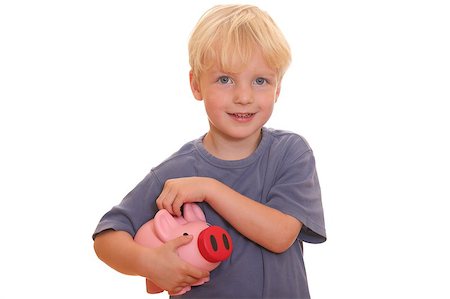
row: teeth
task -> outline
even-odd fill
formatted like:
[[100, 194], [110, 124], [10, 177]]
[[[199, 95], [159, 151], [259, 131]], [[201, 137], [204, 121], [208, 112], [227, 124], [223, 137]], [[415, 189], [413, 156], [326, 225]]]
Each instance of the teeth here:
[[254, 114], [252, 113], [234, 113], [231, 115], [233, 115], [240, 118], [248, 118], [252, 116]]

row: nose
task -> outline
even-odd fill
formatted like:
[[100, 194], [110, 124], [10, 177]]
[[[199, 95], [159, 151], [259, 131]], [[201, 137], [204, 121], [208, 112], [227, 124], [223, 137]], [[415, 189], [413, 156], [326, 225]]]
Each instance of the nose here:
[[234, 101], [235, 103], [244, 105], [249, 104], [253, 102], [253, 92], [251, 86], [240, 85], [236, 90]]
[[230, 235], [222, 228], [218, 226], [211, 226], [199, 233], [198, 242], [198, 247], [201, 254], [207, 261], [214, 263], [222, 261], [226, 259], [231, 255], [232, 249], [232, 241]]

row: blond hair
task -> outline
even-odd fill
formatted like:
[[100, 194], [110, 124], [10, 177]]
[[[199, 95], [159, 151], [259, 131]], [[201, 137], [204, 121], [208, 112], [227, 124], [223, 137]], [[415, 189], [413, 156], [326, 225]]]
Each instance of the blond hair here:
[[236, 72], [247, 63], [255, 49], [260, 49], [263, 56], [269, 66], [275, 69], [278, 75], [278, 79], [282, 78], [290, 63], [291, 59], [291, 54], [289, 46], [282, 33], [270, 16], [265, 12], [254, 6], [250, 5], [218, 5], [207, 11], [200, 19], [194, 28], [190, 38], [188, 46], [189, 52], [189, 61], [194, 77], [198, 78], [201, 72], [208, 69], [215, 63], [219, 63], [221, 69], [225, 71]]

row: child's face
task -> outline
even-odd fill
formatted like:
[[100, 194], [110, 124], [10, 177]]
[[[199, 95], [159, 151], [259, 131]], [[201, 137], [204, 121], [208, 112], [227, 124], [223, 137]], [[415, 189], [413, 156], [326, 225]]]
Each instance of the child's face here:
[[223, 137], [230, 138], [234, 140], [240, 140], [248, 138], [259, 138], [260, 130], [270, 117], [272, 113], [274, 105], [278, 97], [280, 90], [280, 83], [275, 70], [268, 66], [259, 50], [255, 51], [245, 67], [237, 73], [232, 73], [221, 70], [218, 64], [215, 65], [208, 70], [202, 72], [197, 80], [191, 76], [191, 85], [194, 96], [197, 100], [203, 100], [210, 124], [210, 134], [219, 134]]

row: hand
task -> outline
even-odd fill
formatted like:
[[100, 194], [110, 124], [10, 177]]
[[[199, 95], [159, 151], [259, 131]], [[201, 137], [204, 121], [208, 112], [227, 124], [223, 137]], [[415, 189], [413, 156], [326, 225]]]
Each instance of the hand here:
[[183, 236], [176, 238], [155, 249], [157, 258], [152, 260], [151, 268], [152, 270], [148, 278], [149, 280], [162, 289], [167, 290], [171, 294], [178, 294], [184, 287], [192, 285], [202, 279], [209, 277], [209, 272], [197, 268], [182, 260], [178, 255], [176, 251], [178, 247], [185, 245], [192, 241], [192, 236]]
[[203, 177], [186, 177], [182, 178], [170, 179], [165, 182], [162, 192], [158, 198], [157, 197], [156, 203], [159, 209], [165, 209], [174, 216], [181, 216], [181, 206], [187, 202], [201, 202], [206, 200], [210, 185], [214, 182], [214, 179]]

